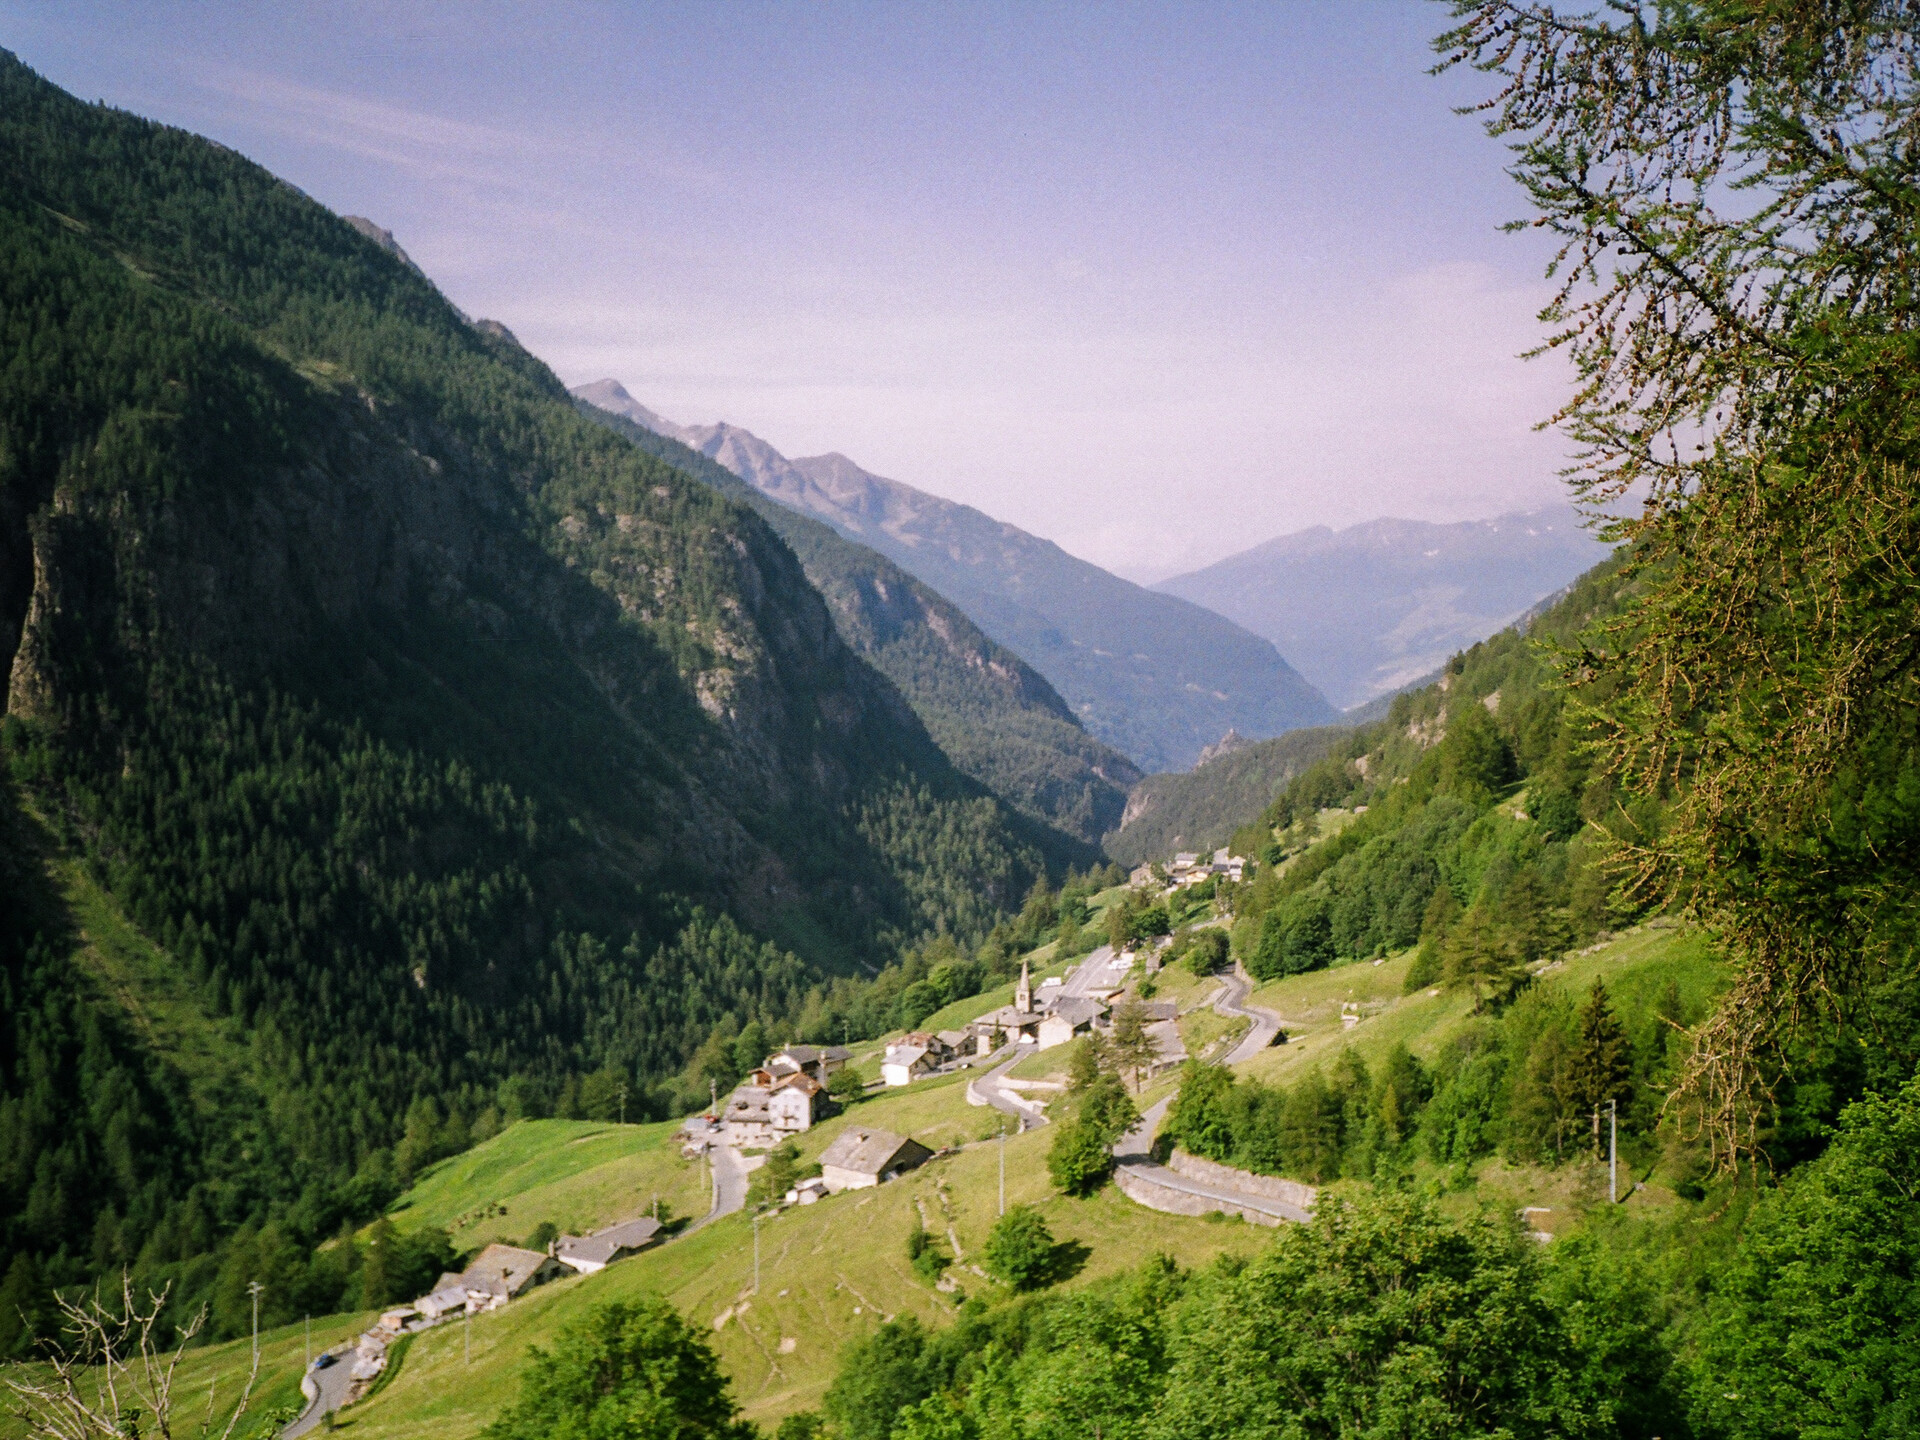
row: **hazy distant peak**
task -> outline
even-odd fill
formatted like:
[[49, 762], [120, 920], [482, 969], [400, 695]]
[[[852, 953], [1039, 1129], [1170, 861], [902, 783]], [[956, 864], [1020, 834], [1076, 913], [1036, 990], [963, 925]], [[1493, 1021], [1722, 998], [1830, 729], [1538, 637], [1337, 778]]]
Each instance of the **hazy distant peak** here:
[[1323, 525], [1277, 537], [1197, 571], [1160, 582], [1155, 588], [1205, 606], [1268, 638], [1337, 704], [1352, 708], [1428, 675], [1454, 652], [1483, 639], [1596, 563], [1606, 551], [1571, 506], [1553, 505], [1480, 520], [1441, 523], [1385, 517], [1335, 531]]
[[612, 381], [574, 389], [573, 395], [695, 449], [779, 504], [823, 521], [844, 537], [870, 546], [955, 604], [983, 631], [1044, 675], [1088, 730], [1151, 770], [1184, 769], [1216, 737], [1238, 725], [1259, 736], [1332, 721], [1338, 714], [1263, 638], [1187, 600], [1143, 589], [1073, 556], [1055, 544], [972, 507], [869, 472], [838, 451], [792, 460], [751, 432], [726, 423], [670, 427]]

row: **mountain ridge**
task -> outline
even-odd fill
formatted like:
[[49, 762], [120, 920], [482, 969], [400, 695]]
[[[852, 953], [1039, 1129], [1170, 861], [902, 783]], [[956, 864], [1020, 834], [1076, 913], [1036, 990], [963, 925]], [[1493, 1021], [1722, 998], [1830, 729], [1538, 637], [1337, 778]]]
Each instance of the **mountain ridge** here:
[[832, 611], [843, 640], [894, 682], [937, 742], [962, 770], [1024, 813], [1094, 846], [1120, 820], [1129, 790], [1142, 776], [1130, 759], [1093, 739], [1044, 677], [983, 633], [959, 608], [870, 548], [848, 539], [831, 527], [762, 493], [717, 460], [627, 415], [574, 395], [583, 412], [760, 514], [791, 547]]
[[1336, 530], [1323, 525], [1281, 535], [1200, 569], [1159, 581], [1153, 588], [1206, 606], [1272, 641], [1336, 704], [1349, 711], [1418, 683], [1455, 653], [1519, 620], [1603, 558], [1606, 552], [1569, 506], [1555, 505], [1506, 513], [1486, 520], [1438, 523], [1387, 517]]
[[983, 631], [1037, 669], [1067, 701], [1088, 732], [1127, 755], [1144, 771], [1183, 770], [1230, 729], [1256, 738], [1338, 720], [1338, 713], [1266, 639], [1196, 603], [1134, 585], [984, 512], [870, 473], [837, 452], [792, 460], [750, 432], [724, 422], [703, 426], [675, 426], [632, 399], [616, 381], [599, 381], [573, 392], [618, 414], [623, 400], [635, 407], [627, 417], [656, 429], [723, 463], [769, 498], [822, 520], [847, 538], [870, 546], [960, 607]]

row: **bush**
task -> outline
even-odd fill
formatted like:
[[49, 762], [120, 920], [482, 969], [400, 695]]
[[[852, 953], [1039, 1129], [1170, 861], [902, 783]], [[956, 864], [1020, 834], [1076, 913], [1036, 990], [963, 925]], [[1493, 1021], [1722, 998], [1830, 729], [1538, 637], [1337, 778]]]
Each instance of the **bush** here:
[[1039, 1211], [1029, 1205], [1016, 1205], [1000, 1218], [990, 1232], [983, 1254], [986, 1270], [1018, 1292], [1035, 1289], [1049, 1283], [1057, 1244]]
[[936, 1284], [945, 1270], [951, 1263], [951, 1259], [939, 1250], [932, 1237], [917, 1218], [907, 1238], [907, 1252], [910, 1263], [916, 1274], [929, 1284]]
[[1215, 974], [1227, 967], [1229, 956], [1229, 940], [1225, 929], [1209, 928], [1192, 933], [1182, 957], [1183, 963], [1193, 975], [1203, 978]]
[[553, 1352], [532, 1348], [518, 1401], [483, 1432], [486, 1440], [598, 1440], [602, 1437], [674, 1436], [676, 1440], [755, 1440], [757, 1429], [741, 1421], [727, 1381], [706, 1338], [657, 1296], [599, 1306], [560, 1331]]
[[830, 1078], [826, 1088], [830, 1097], [839, 1104], [850, 1105], [864, 1098], [866, 1081], [849, 1065], [835, 1072]]

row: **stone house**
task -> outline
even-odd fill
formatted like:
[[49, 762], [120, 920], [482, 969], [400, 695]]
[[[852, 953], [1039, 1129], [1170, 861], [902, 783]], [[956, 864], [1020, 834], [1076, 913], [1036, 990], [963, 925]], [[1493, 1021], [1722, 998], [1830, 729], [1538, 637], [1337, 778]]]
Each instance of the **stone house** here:
[[594, 1273], [619, 1260], [658, 1244], [660, 1223], [650, 1217], [641, 1217], [608, 1227], [585, 1237], [565, 1235], [554, 1242], [552, 1254], [561, 1263], [582, 1274]]
[[830, 1192], [875, 1186], [925, 1162], [933, 1154], [928, 1148], [911, 1139], [887, 1131], [862, 1127], [849, 1127], [836, 1138], [821, 1156], [822, 1178]]

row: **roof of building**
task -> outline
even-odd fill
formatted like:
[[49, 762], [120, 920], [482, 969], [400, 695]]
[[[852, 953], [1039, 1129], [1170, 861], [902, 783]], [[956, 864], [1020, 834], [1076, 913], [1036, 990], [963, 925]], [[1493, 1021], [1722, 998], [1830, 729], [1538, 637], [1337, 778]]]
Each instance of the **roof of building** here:
[[850, 1128], [841, 1133], [819, 1158], [823, 1167], [830, 1166], [862, 1174], [878, 1175], [887, 1170], [903, 1151], [918, 1151], [921, 1158], [932, 1153], [927, 1148], [910, 1139], [885, 1130]]
[[950, 1048], [957, 1048], [965, 1044], [969, 1038], [967, 1030], [943, 1030], [938, 1033], [938, 1038]]
[[1090, 997], [1062, 997], [1047, 1011], [1047, 1018], [1057, 1018], [1075, 1027], [1089, 1022], [1107, 1011], [1109, 1007], [1098, 1000]]
[[728, 1097], [724, 1116], [729, 1122], [766, 1115], [771, 1092], [761, 1087], [742, 1085], [734, 1090]]
[[549, 1257], [540, 1252], [494, 1242], [485, 1247], [458, 1279], [468, 1290], [482, 1290], [497, 1294], [510, 1292], [517, 1289], [536, 1273]]
[[1140, 1007], [1145, 1019], [1149, 1022], [1171, 1021], [1178, 1018], [1178, 1002], [1170, 1001], [1148, 1001], [1140, 1002]]
[[1037, 1024], [1044, 1016], [1042, 1011], [1021, 1011], [1016, 1006], [1008, 1005], [978, 1018], [973, 1024], [982, 1028], [1019, 1028]]
[[911, 1066], [929, 1055], [929, 1048], [922, 1044], [910, 1044], [902, 1043], [887, 1047], [884, 1063], [888, 1065], [904, 1065]]
[[769, 1063], [776, 1059], [786, 1058], [802, 1065], [810, 1065], [821, 1060], [844, 1061], [850, 1057], [850, 1051], [841, 1046], [789, 1045], [769, 1057]]
[[798, 1091], [811, 1097], [822, 1093], [825, 1087], [813, 1077], [803, 1072], [797, 1072], [779, 1079], [773, 1087], [775, 1091], [784, 1091], [791, 1090]]
[[559, 1258], [571, 1258], [606, 1264], [622, 1251], [642, 1248], [654, 1239], [660, 1228], [659, 1222], [649, 1217], [641, 1217], [611, 1226], [586, 1237], [568, 1235], [560, 1237], [555, 1244], [555, 1255]]

